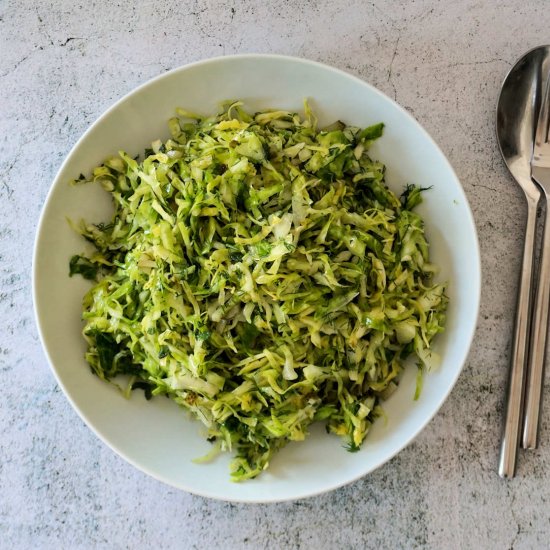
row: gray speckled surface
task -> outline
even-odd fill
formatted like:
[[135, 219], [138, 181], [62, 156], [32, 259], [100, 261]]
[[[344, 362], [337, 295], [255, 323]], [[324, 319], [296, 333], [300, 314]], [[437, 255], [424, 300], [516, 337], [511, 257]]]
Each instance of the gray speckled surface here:
[[[548, 4], [538, 1], [506, 0], [497, 9], [477, 0], [397, 2], [346, 1], [195, 2], [164, 0], [131, 3], [3, 0], [0, 4], [0, 200], [3, 207], [0, 222], [0, 371], [4, 379], [0, 408], [0, 546], [7, 548], [419, 548], [548, 548], [550, 537], [550, 405], [543, 416], [540, 450], [521, 454], [517, 478], [506, 483], [495, 474], [524, 216], [522, 198], [505, 171], [494, 139], [493, 116], [500, 83], [514, 60], [530, 47], [550, 41]], [[463, 373], [445, 406], [416, 441], [385, 466], [350, 486], [313, 499], [277, 505], [232, 505], [208, 500], [171, 489], [135, 470], [103, 445], [79, 419], [55, 383], [41, 349], [33, 319], [30, 287], [31, 255], [35, 226], [47, 191], [60, 162], [87, 126], [118, 98], [146, 80], [169, 69], [205, 57], [241, 52], [271, 52], [297, 55], [328, 63], [362, 77], [404, 105], [436, 139], [457, 171], [473, 208], [480, 238], [484, 274], [480, 320], [475, 341]]]

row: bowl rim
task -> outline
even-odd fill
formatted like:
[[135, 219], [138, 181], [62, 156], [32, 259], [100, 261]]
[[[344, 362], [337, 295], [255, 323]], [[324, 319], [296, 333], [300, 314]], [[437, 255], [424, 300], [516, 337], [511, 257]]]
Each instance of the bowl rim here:
[[[87, 426], [105, 445], [138, 470], [171, 487], [199, 496], [226, 502], [255, 504], [266, 503], [285, 502], [317, 496], [350, 484], [365, 476], [384, 465], [411, 444], [438, 412], [454, 388], [467, 360], [478, 324], [481, 294], [482, 272], [479, 239], [473, 214], [464, 190], [456, 173], [449, 160], [435, 141], [413, 115], [391, 98], [366, 81], [348, 72], [324, 63], [297, 56], [263, 53], [246, 53], [205, 58], [179, 66], [153, 77], [134, 88], [118, 99], [99, 116], [85, 131], [67, 153], [51, 183], [36, 226], [32, 257], [32, 298], [34, 318], [42, 348], [54, 377], [73, 409]], [[458, 185], [456, 190], [462, 201], [469, 223], [473, 230], [474, 249], [472, 253], [474, 267], [477, 275], [472, 282], [474, 318], [469, 331], [465, 339], [467, 343], [459, 357], [460, 366], [449, 381], [448, 390], [440, 395], [431, 412], [414, 431], [407, 436], [396, 450], [388, 455], [378, 463], [358, 474], [321, 487], [315, 490], [302, 490], [288, 496], [260, 498], [245, 498], [223, 497], [209, 490], [198, 490], [183, 483], [175, 483], [170, 479], [138, 463], [115, 444], [107, 440], [88, 417], [76, 404], [62, 380], [52, 359], [42, 329], [42, 322], [38, 312], [37, 267], [40, 244], [46, 217], [53, 195], [54, 190], [60, 183], [60, 177], [75, 153], [93, 130], [103, 122], [118, 107], [143, 90], [179, 72], [183, 72], [195, 67], [226, 62], [232, 60], [255, 60], [260, 61], [268, 59], [301, 64], [332, 72], [336, 77], [351, 79], [392, 104], [402, 115], [414, 123], [417, 128], [439, 154]]]

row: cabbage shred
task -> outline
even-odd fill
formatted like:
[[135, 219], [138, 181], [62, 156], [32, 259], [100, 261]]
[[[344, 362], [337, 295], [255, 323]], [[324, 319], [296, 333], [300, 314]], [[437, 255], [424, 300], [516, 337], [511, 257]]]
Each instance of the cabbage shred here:
[[421, 189], [409, 185], [399, 199], [384, 183], [384, 165], [368, 157], [369, 145], [383, 134], [383, 124], [361, 129], [337, 123], [320, 131], [307, 103], [304, 116], [282, 110], [247, 114], [239, 102], [226, 105], [221, 113], [206, 119], [179, 109], [169, 123], [171, 139], [155, 142], [140, 160], [121, 152], [93, 171], [93, 178], [111, 194], [115, 211], [110, 225], [81, 223], [80, 233], [96, 247], [93, 253], [72, 258], [70, 271], [96, 281], [83, 301], [84, 335], [89, 346], [85, 357], [96, 375], [109, 382], [120, 374], [131, 375], [131, 387], [145, 389], [146, 396], [166, 394], [207, 425], [208, 437], [223, 450], [236, 451], [231, 473], [233, 480], [251, 479], [267, 468], [272, 455], [289, 441], [303, 441], [312, 422], [324, 420], [328, 431], [343, 437], [349, 450], [358, 450], [380, 410], [379, 403], [394, 390], [406, 358], [415, 354], [420, 366], [430, 367], [434, 359], [430, 342], [443, 328], [447, 301], [444, 285], [431, 281], [436, 269], [429, 261], [423, 221], [413, 209], [421, 201]]

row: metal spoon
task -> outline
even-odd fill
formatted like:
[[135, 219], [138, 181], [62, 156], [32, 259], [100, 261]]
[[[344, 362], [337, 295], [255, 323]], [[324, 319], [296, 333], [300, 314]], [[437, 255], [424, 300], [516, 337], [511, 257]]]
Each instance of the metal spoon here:
[[513, 477], [515, 473], [516, 458], [519, 438], [519, 431], [522, 414], [528, 339], [531, 314], [531, 287], [533, 267], [537, 208], [541, 194], [538, 188], [531, 180], [530, 163], [533, 147], [537, 83], [537, 75], [541, 60], [544, 55], [544, 46], [531, 50], [518, 60], [506, 77], [503, 83], [497, 106], [496, 129], [498, 142], [502, 156], [510, 172], [524, 192], [527, 205], [527, 216], [520, 282], [516, 313], [515, 330], [510, 371], [506, 411], [499, 466], [499, 476], [504, 477]]

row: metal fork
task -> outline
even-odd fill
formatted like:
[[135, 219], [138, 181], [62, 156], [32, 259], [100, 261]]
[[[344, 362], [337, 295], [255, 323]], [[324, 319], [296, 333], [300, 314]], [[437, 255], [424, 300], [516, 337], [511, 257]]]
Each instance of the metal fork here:
[[546, 200], [546, 215], [540, 264], [539, 284], [536, 290], [533, 321], [531, 332], [531, 341], [524, 415], [525, 419], [523, 433], [522, 446], [527, 449], [537, 448], [543, 381], [547, 332], [548, 330], [548, 318], [550, 302], [550, 152], [549, 131], [550, 109], [550, 75], [546, 81], [536, 129], [533, 153], [531, 164], [531, 177], [539, 185], [543, 192]]

